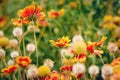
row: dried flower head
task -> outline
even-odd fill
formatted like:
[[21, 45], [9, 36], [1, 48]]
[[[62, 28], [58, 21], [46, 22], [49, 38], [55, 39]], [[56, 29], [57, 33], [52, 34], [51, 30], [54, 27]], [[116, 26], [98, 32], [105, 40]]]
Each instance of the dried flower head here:
[[17, 47], [18, 43], [19, 42], [15, 39], [11, 39], [9, 42], [9, 48], [13, 49]]
[[4, 32], [0, 30], [0, 37], [3, 37], [4, 36]]
[[111, 53], [113, 53], [117, 51], [118, 49], [118, 47], [116, 43], [110, 42], [109, 41], [107, 48], [110, 52]]
[[5, 57], [6, 53], [7, 52], [3, 49], [0, 49], [0, 59]]
[[83, 40], [82, 36], [80, 35], [75, 35], [72, 40], [73, 42], [74, 43], [79, 41], [80, 42], [84, 41]]
[[99, 67], [95, 65], [93, 65], [89, 67], [88, 71], [91, 77], [95, 77], [99, 72]]
[[47, 66], [51, 69], [52, 69], [54, 65], [54, 61], [51, 60], [51, 59], [47, 59], [45, 60], [43, 65], [46, 66]]
[[21, 37], [23, 33], [23, 32], [22, 28], [18, 27], [16, 27], [15, 29], [14, 27], [13, 34], [15, 37]]
[[34, 65], [33, 65], [29, 67], [27, 71], [27, 77], [31, 79], [34, 78], [36, 78], [38, 75], [38, 68]]
[[19, 52], [17, 51], [12, 51], [10, 54], [11, 57], [14, 58], [18, 57], [19, 56]]
[[113, 72], [113, 70], [112, 66], [111, 66], [107, 64], [103, 65], [103, 66], [101, 70], [102, 71], [102, 75], [103, 79], [109, 79]]
[[10, 61], [9, 59], [7, 63], [10, 67], [10, 65], [14, 65], [14, 61], [10, 59]]
[[82, 63], [77, 63], [73, 65], [73, 73], [78, 74], [76, 75], [80, 74], [84, 74], [86, 70], [85, 65]]
[[32, 53], [33, 52], [35, 51], [35, 45], [33, 43], [29, 43], [28, 45], [27, 43], [27, 51]]

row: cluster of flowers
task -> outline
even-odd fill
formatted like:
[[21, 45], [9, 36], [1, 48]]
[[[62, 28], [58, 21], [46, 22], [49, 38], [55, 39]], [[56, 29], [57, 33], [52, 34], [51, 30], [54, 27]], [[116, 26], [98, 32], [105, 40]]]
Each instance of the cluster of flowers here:
[[104, 28], [108, 28], [109, 30], [113, 30], [117, 28], [118, 26], [119, 28], [120, 22], [120, 16], [115, 16], [109, 15], [105, 15], [104, 18], [104, 26], [103, 24]]
[[[48, 17], [46, 16], [47, 15], [43, 12], [42, 11], [42, 7], [34, 3], [20, 10], [18, 10], [17, 15], [18, 16], [14, 19], [12, 19], [12, 22], [15, 27], [13, 30], [13, 36], [16, 38], [12, 39], [8, 39], [8, 37], [6, 37], [3, 31], [0, 31], [0, 60], [2, 60], [4, 64], [5, 65], [1, 65], [4, 67], [0, 72], [1, 72], [0, 76], [5, 77], [9, 77], [11, 75], [13, 76], [13, 80], [16, 80], [16, 74], [18, 74], [19, 79], [25, 80], [26, 78], [33, 79], [38, 78], [42, 79], [42, 78], [50, 73], [50, 71], [49, 67], [45, 66], [46, 65], [48, 65], [49, 61], [53, 62], [54, 61], [47, 59], [46, 61], [45, 59], [44, 65], [39, 67], [40, 68], [36, 68], [38, 67], [38, 56], [37, 43], [36, 36], [35, 32], [40, 30], [38, 26], [43, 27], [49, 26], [49, 24], [47, 20], [47, 17], [52, 18], [52, 19], [57, 18], [63, 15], [64, 13], [64, 9], [59, 10], [61, 11], [55, 11], [53, 8], [52, 10], [48, 12]], [[33, 31], [34, 33], [34, 42], [30, 43], [32, 42], [28, 43], [25, 47], [24, 39], [27, 34]], [[35, 52], [36, 50], [36, 55], [37, 59], [36, 61], [36, 65], [33, 65], [32, 63], [31, 54]], [[10, 60], [9, 60], [6, 62], [8, 56], [7, 55], [9, 49], [10, 51]], [[28, 28], [26, 32], [23, 28], [23, 26], [28, 25]], [[21, 49], [22, 44], [20, 43], [23, 43], [23, 48]], [[53, 73], [54, 74], [57, 72]]]
[[[66, 80], [72, 80], [72, 77], [74, 77], [78, 80], [82, 78], [84, 78], [84, 80], [86, 80], [86, 65], [85, 67], [86, 60], [88, 57], [89, 56], [94, 56], [94, 55], [98, 56], [101, 60], [103, 64], [103, 67], [101, 69], [101, 73], [103, 79], [106, 80], [115, 80], [120, 79], [119, 73], [120, 65], [119, 65], [120, 63], [119, 58], [115, 59], [111, 64], [104, 64], [103, 60], [102, 59], [102, 54], [105, 52], [102, 50], [98, 50], [100, 49], [107, 38], [104, 35], [101, 40], [97, 42], [89, 42], [86, 44], [81, 35], [77, 35], [73, 37], [72, 42], [70, 45], [69, 43], [70, 41], [68, 37], [64, 37], [60, 39], [59, 38], [56, 42], [52, 40], [50, 40], [50, 41], [53, 45], [57, 47], [62, 48], [61, 51], [61, 55], [62, 65], [60, 69], [62, 70], [62, 73], [68, 76], [70, 76], [65, 79]], [[100, 73], [99, 69], [101, 68], [99, 66], [98, 66], [94, 64], [96, 63], [92, 64], [91, 65], [88, 69], [88, 71], [92, 79], [96, 80], [96, 76]], [[111, 51], [114, 52], [119, 49], [118, 48], [117, 46], [112, 47], [111, 44], [108, 45], [108, 49], [111, 53]], [[69, 48], [68, 46], [69, 45]], [[68, 48], [65, 48], [66, 47]], [[97, 48], [98, 47], [100, 48]]]
[[[16, 80], [16, 76], [15, 78], [16, 73], [18, 73], [18, 78], [22, 78], [22, 80], [24, 80], [27, 78], [33, 80], [37, 79], [44, 80], [71, 80], [74, 78], [77, 80], [82, 79], [87, 80], [87, 79], [86, 75], [87, 71], [86, 67], [89, 67], [88, 70], [89, 73], [91, 78], [95, 80], [96, 80], [97, 75], [101, 72], [101, 75], [104, 80], [115, 80], [120, 79], [120, 57], [115, 58], [111, 63], [112, 64], [105, 64], [103, 59], [102, 58], [104, 52], [101, 48], [104, 42], [106, 41], [107, 37], [103, 36], [101, 40], [96, 42], [92, 42], [90, 41], [86, 43], [82, 37], [81, 35], [75, 35], [73, 38], [71, 43], [69, 37], [64, 37], [60, 38], [55, 41], [54, 40], [50, 40], [50, 41], [52, 44], [60, 49], [61, 49], [60, 55], [61, 59], [61, 63], [60, 72], [52, 69], [54, 65], [54, 61], [53, 61], [50, 59], [46, 59], [43, 64], [44, 65], [39, 66], [38, 63], [38, 54], [36, 38], [36, 33], [35, 35], [36, 30], [39, 30], [38, 26], [48, 26], [47, 18], [45, 14], [45, 13], [42, 12], [42, 7], [35, 4], [33, 4], [31, 5], [26, 7], [18, 11], [16, 19], [12, 19], [13, 24], [16, 26], [18, 26], [13, 29], [13, 34], [15, 38], [10, 40], [6, 37], [5, 36], [3, 31], [0, 31], [0, 58], [3, 62], [5, 67], [1, 70], [2, 74], [0, 76], [5, 77], [11, 75], [13, 75], [13, 80]], [[28, 27], [28, 31], [33, 31], [34, 33], [34, 43], [28, 43], [25, 50], [24, 38], [27, 33], [27, 31], [25, 32], [22, 28], [22, 26], [25, 24], [29, 25]], [[86, 65], [86, 61], [89, 56], [93, 56], [91, 57], [94, 58], [99, 57], [99, 59], [103, 64], [101, 71], [100, 69], [100, 67], [95, 64], [95, 61], [89, 66]], [[57, 18], [63, 15], [64, 13], [64, 9], [59, 10], [61, 11], [50, 10], [52, 11], [48, 12], [48, 17], [51, 18]], [[110, 43], [107, 47], [111, 54], [117, 51], [118, 51], [118, 46], [114, 44]], [[31, 55], [31, 54], [35, 52], [36, 50], [36, 65], [32, 64]], [[6, 64], [6, 49], [10, 49], [10, 57], [13, 59], [10, 59]], [[23, 53], [21, 50], [20, 45], [21, 47], [21, 42], [23, 42]], [[104, 24], [111, 23], [111, 21], [107, 21], [106, 19], [104, 20], [108, 22]], [[26, 49], [27, 51], [30, 54], [26, 54]]]

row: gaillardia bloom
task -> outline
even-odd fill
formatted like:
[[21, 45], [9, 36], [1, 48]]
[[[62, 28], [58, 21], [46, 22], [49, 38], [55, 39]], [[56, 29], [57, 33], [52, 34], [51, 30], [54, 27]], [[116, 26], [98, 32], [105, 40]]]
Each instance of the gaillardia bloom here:
[[15, 72], [18, 67], [18, 65], [11, 65], [6, 68], [2, 69], [2, 73], [5, 74], [10, 74]]
[[21, 18], [15, 18], [17, 19], [12, 19], [13, 26], [14, 25], [20, 27], [22, 27], [23, 24], [25, 24], [29, 23], [29, 20], [19, 19]]
[[0, 17], [0, 27], [3, 27], [5, 25], [6, 21], [6, 17]]
[[118, 58], [113, 60], [111, 64], [112, 66], [119, 65], [120, 65], [120, 57], [118, 57]]
[[19, 56], [21, 57], [17, 57], [16, 60], [17, 64], [18, 64], [22, 67], [24, 68], [28, 66], [31, 62], [31, 59], [29, 57], [25, 56]]
[[52, 18], [57, 18], [63, 15], [65, 11], [66, 10], [62, 9], [59, 11], [58, 12], [53, 9], [51, 10], [50, 11], [48, 14], [49, 17]]
[[27, 19], [30, 18], [28, 19], [32, 18], [30, 17], [35, 18], [39, 20], [43, 20], [45, 18], [45, 14], [43, 12], [39, 12], [43, 9], [42, 8], [41, 6], [29, 5], [31, 6], [28, 6], [18, 11], [18, 16], [22, 17], [23, 19]]
[[59, 47], [65, 47], [69, 46], [69, 42], [72, 41], [68, 38], [70, 37], [62, 37], [61, 39], [57, 39], [57, 41], [51, 40], [50, 41], [54, 46]]
[[103, 36], [101, 40], [97, 42], [88, 42], [87, 51], [88, 51], [92, 54], [97, 54], [95, 55], [101, 56], [99, 55], [103, 53], [103, 51], [97, 50], [96, 50], [93, 48], [98, 47], [100, 46], [104, 43], [107, 38], [108, 37]]

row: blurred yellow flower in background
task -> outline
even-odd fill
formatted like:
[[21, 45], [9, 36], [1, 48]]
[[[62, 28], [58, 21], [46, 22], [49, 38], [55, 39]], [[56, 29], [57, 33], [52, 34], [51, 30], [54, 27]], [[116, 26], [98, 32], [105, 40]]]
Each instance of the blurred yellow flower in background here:
[[61, 16], [65, 13], [65, 9], [62, 9], [58, 11], [56, 11], [53, 9], [51, 9], [48, 13], [48, 17], [53, 18], [57, 18]]
[[111, 15], [105, 15], [103, 21], [104, 19], [104, 23], [109, 22], [111, 22], [113, 18], [113, 16]]
[[2, 16], [0, 18], [0, 27], [3, 27], [6, 23], [6, 17]]
[[69, 5], [71, 9], [76, 9], [77, 7], [77, 3], [75, 2], [70, 2]]
[[0, 37], [0, 45], [1, 47], [5, 47], [9, 45], [9, 39], [6, 37]]

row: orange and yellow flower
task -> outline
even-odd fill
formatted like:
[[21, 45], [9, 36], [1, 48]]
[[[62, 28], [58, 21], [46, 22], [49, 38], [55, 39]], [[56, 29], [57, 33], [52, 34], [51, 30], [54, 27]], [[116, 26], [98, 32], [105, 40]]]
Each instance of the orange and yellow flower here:
[[57, 39], [57, 41], [51, 40], [50, 41], [54, 46], [59, 47], [65, 47], [69, 46], [69, 42], [72, 41], [68, 38], [70, 37], [62, 37], [61, 39]]
[[10, 74], [15, 72], [18, 67], [18, 65], [11, 65], [6, 68], [2, 69], [2, 73], [5, 74]]
[[17, 64], [18, 64], [22, 67], [24, 68], [28, 66], [31, 62], [31, 59], [29, 57], [25, 56], [19, 56], [21, 57], [17, 57], [16, 60]]
[[103, 51], [101, 50], [97, 50], [93, 48], [98, 47], [100, 46], [104, 43], [107, 38], [108, 37], [103, 36], [101, 40], [97, 42], [88, 42], [87, 50], [92, 54], [99, 55], [97, 56], [102, 57], [101, 54], [103, 54]]
[[59, 80], [60, 78], [60, 74], [56, 71], [52, 71], [50, 74], [49, 79], [47, 80]]
[[103, 36], [101, 40], [97, 42], [88, 42], [88, 45], [99, 46], [101, 45], [106, 41], [107, 37], [105, 36]]
[[56, 11], [53, 9], [51, 10], [50, 11], [48, 14], [49, 17], [52, 18], [57, 18], [61, 16], [65, 13], [65, 10], [63, 9], [59, 10], [61, 11]]
[[63, 65], [60, 69], [63, 71], [72, 71], [73, 67], [74, 66], [68, 65], [64, 66]]
[[39, 20], [38, 22], [37, 20], [37, 25], [41, 27], [45, 27], [49, 25], [49, 23], [45, 20]]
[[6, 17], [0, 17], [0, 27], [3, 27], [5, 25], [6, 21]]
[[118, 57], [118, 58], [113, 60], [111, 64], [112, 66], [119, 65], [120, 65], [120, 57]]
[[111, 22], [113, 18], [113, 16], [111, 15], [105, 15], [104, 18], [104, 23]]
[[76, 62], [81, 62], [79, 63], [83, 62], [82, 63], [86, 61], [86, 56], [83, 52], [82, 54], [76, 56], [75, 59]]
[[19, 18], [17, 19], [12, 19], [12, 21], [13, 25], [21, 27], [24, 23], [25, 24], [29, 23], [29, 20], [24, 20]]
[[39, 20], [43, 20], [45, 17], [45, 15], [42, 11], [41, 13], [42, 7], [40, 6], [39, 6], [32, 5], [28, 6], [18, 11], [18, 16], [22, 17], [23, 19], [27, 19], [33, 17], [33, 18], [37, 18]]

